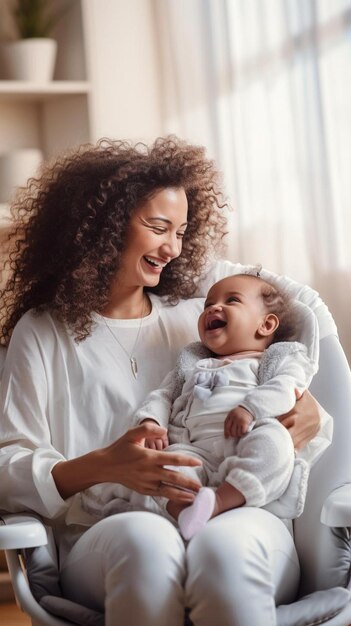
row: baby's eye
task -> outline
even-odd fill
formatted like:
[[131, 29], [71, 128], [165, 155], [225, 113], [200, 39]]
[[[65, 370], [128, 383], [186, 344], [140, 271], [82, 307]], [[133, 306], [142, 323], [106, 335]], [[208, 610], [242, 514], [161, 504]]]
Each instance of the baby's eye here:
[[204, 309], [209, 308], [207, 307], [211, 306], [211, 302], [207, 301], [204, 303]]
[[238, 297], [234, 296], [230, 296], [229, 298], [228, 296], [227, 303], [237, 302], [240, 302], [240, 299]]

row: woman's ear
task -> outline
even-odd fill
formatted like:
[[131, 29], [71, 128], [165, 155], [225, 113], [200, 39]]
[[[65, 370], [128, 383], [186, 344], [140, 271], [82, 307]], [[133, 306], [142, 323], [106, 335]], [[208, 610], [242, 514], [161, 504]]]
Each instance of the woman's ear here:
[[265, 316], [261, 322], [257, 331], [260, 336], [268, 336], [274, 333], [277, 329], [279, 325], [279, 321], [278, 317], [274, 314], [270, 313]]

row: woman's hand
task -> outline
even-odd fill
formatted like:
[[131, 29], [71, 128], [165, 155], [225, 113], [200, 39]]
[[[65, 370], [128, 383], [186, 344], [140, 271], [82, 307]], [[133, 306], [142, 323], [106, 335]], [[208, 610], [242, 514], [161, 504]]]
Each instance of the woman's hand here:
[[295, 392], [297, 400], [293, 409], [287, 413], [278, 418], [283, 425], [288, 429], [291, 436], [296, 450], [300, 450], [317, 434], [320, 427], [320, 418], [318, 404], [307, 389], [301, 396], [297, 390]]
[[52, 470], [52, 475], [61, 497], [65, 499], [89, 487], [102, 482], [112, 482], [119, 483], [144, 495], [159, 495], [180, 503], [190, 503], [201, 486], [198, 482], [178, 471], [173, 470], [168, 466], [200, 466], [201, 462], [193, 457], [174, 452], [167, 452], [145, 448], [145, 440], [161, 438], [166, 434], [166, 430], [155, 423], [148, 422], [128, 431], [119, 439], [107, 447], [96, 450], [78, 458], [57, 463]]
[[201, 485], [196, 481], [168, 467], [172, 466], [198, 466], [202, 463], [193, 457], [174, 452], [166, 452], [145, 448], [145, 440], [162, 439], [166, 433], [166, 429], [149, 420], [130, 430], [114, 443], [100, 451], [105, 469], [106, 475], [103, 482], [117, 482], [144, 495], [160, 495], [168, 498], [176, 502], [185, 503], [192, 502], [194, 495], [199, 489]]

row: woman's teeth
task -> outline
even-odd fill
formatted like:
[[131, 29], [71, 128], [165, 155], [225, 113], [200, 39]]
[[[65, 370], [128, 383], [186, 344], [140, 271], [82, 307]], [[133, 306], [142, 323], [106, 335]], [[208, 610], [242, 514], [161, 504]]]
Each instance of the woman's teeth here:
[[151, 266], [155, 267], [159, 267], [164, 268], [166, 264], [167, 263], [164, 263], [158, 262], [153, 259], [149, 258], [151, 257], [144, 256], [144, 258]]

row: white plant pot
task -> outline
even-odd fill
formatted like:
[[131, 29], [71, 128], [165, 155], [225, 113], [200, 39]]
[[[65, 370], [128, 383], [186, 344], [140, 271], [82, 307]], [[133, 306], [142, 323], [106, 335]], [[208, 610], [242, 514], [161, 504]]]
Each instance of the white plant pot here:
[[25, 149], [15, 149], [0, 155], [0, 202], [5, 203], [11, 201], [18, 187], [25, 186], [29, 178], [33, 177], [41, 164], [43, 159], [43, 155], [41, 150], [32, 148]]
[[39, 82], [47, 82], [52, 80], [54, 72], [57, 50], [57, 44], [56, 40], [48, 38], [29, 38], [13, 42], [5, 43], [2, 50], [3, 64], [7, 79]]

